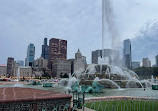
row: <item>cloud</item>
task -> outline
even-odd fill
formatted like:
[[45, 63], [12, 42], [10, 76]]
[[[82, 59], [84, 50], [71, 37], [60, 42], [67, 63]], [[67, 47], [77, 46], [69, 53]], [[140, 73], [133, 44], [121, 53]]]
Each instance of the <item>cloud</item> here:
[[[100, 8], [101, 4], [100, 4], [95, 0], [87, 0], [83, 2], [79, 0], [60, 0], [62, 1], [54, 0], [47, 0], [41, 1], [37, 0], [31, 1], [33, 0], [2, 0], [0, 3], [0, 25], [1, 23], [0, 30], [0, 39], [1, 37], [0, 46], [0, 53], [1, 51], [0, 63], [6, 63], [7, 57], [15, 57], [16, 60], [22, 59], [23, 60], [25, 59], [27, 50], [28, 43], [34, 43], [36, 48], [36, 58], [41, 55], [41, 47], [43, 43], [43, 39], [45, 36], [49, 39], [54, 37], [55, 38], [65, 39], [68, 40], [68, 58], [73, 58], [75, 53], [79, 47], [83, 54], [83, 55], [87, 56], [89, 63], [91, 58], [91, 51], [97, 49], [101, 47], [100, 42], [101, 44], [100, 36], [101, 38], [101, 17]], [[97, 41], [96, 43], [93, 41]]]
[[[68, 40], [68, 58], [73, 58], [76, 51], [79, 47], [83, 55], [86, 56], [88, 60], [88, 63], [91, 63], [91, 51], [98, 49], [101, 49], [102, 45], [101, 44], [102, 28], [101, 24], [102, 20], [102, 9], [101, 0], [0, 0], [0, 61], [1, 64], [6, 63], [7, 57], [15, 57], [16, 60], [22, 59], [23, 60], [25, 59], [27, 50], [28, 43], [34, 43], [36, 47], [36, 58], [41, 55], [41, 47], [43, 43], [43, 39], [45, 36], [49, 39], [54, 37], [57, 38], [64, 39]], [[157, 9], [158, 11], [158, 4], [157, 0], [152, 0], [152, 2], [148, 0], [140, 0], [138, 3], [138, 0], [113, 0], [114, 12], [115, 16], [114, 17], [116, 21], [116, 27], [118, 30], [121, 40], [129, 38], [134, 38], [135, 33], [140, 27], [146, 21], [151, 17], [157, 18], [158, 16]]]
[[136, 37], [133, 39], [132, 40], [132, 46], [133, 60], [142, 60], [142, 58], [147, 57], [151, 58], [152, 64], [155, 64], [155, 57], [158, 53], [158, 20], [148, 20], [150, 21], [146, 22], [140, 30]]

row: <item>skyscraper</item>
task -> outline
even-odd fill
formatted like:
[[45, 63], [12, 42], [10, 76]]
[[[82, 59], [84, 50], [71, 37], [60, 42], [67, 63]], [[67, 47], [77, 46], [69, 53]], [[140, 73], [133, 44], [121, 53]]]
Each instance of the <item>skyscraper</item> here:
[[96, 51], [92, 51], [92, 63], [94, 64], [98, 64], [98, 57], [101, 57], [102, 55], [102, 50], [94, 50]]
[[13, 70], [14, 58], [10, 57], [7, 59], [7, 77], [13, 76], [13, 72], [14, 74]]
[[26, 65], [27, 66], [32, 66], [34, 61], [35, 55], [35, 48], [34, 44], [29, 44], [27, 51]]
[[[120, 66], [120, 62], [119, 51], [110, 49], [105, 49], [103, 50], [104, 54], [103, 54], [105, 59], [105, 57], [108, 58], [108, 64], [112, 65], [116, 65]], [[92, 51], [92, 63], [94, 64], [98, 64], [99, 62], [98, 58], [101, 57], [102, 57], [102, 50], [95, 50], [97, 51]]]
[[49, 57], [49, 46], [47, 44], [47, 38], [44, 38], [44, 44], [42, 46], [42, 52], [41, 57], [45, 58], [43, 59], [48, 59]]
[[124, 40], [123, 43], [123, 66], [129, 69], [131, 69], [132, 65], [131, 62], [132, 64], [131, 50], [131, 43], [130, 39], [126, 39], [128, 40]]
[[86, 58], [84, 55], [83, 57], [79, 49], [78, 50], [76, 54], [75, 52], [75, 57], [74, 62], [73, 66], [74, 64], [73, 69], [74, 67], [73, 71], [75, 72], [81, 70], [79, 71], [84, 71], [86, 68]]
[[147, 58], [143, 58], [142, 62], [142, 66], [145, 67], [151, 67], [151, 61]]
[[48, 68], [52, 69], [52, 65], [55, 60], [57, 59], [62, 60], [66, 60], [67, 58], [67, 42], [68, 41], [59, 39], [53, 38], [51, 40], [50, 38], [49, 45], [49, 55]]
[[156, 67], [158, 67], [158, 54], [155, 58], [156, 62]]

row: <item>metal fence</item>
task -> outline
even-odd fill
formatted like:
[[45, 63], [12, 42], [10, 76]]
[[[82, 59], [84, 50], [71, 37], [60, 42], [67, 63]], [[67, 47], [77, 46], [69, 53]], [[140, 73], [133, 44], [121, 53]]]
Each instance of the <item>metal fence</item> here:
[[24, 102], [8, 103], [1, 103], [0, 106], [0, 111], [69, 111], [71, 110], [70, 101], [65, 99], [63, 100], [55, 100], [39, 101]]
[[88, 101], [83, 104], [78, 102], [73, 105], [68, 104], [70, 103], [64, 104], [66, 103], [61, 100], [59, 105], [58, 101], [57, 103], [51, 103], [51, 101], [48, 102], [44, 101], [38, 102], [20, 103], [9, 104], [1, 106], [0, 107], [0, 111], [158, 111], [158, 100], [141, 100], [137, 99], [139, 100], [116, 100], [100, 101], [94, 102], [96, 101]]
[[157, 98], [145, 97], [135, 97], [125, 96], [101, 97], [91, 98], [85, 99], [84, 93], [74, 93], [73, 91], [73, 105], [72, 110], [75, 111], [75, 109], [78, 110], [80, 109], [80, 111], [158, 111], [158, 100]]
[[[84, 107], [87, 107], [82, 110], [87, 111], [91, 109], [93, 110], [100, 111], [158, 111], [158, 101], [156, 100], [141, 100], [137, 99], [139, 100], [117, 100], [109, 101], [93, 102], [84, 104]], [[88, 108], [90, 109], [87, 109]]]

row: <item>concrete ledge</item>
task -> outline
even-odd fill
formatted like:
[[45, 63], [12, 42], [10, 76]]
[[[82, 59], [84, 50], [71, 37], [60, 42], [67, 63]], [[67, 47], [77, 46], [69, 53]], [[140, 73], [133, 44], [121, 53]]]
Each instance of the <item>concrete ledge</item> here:
[[24, 88], [14, 87], [16, 88], [10, 87], [6, 87], [8, 88], [0, 88], [0, 104], [10, 103], [23, 102], [29, 102], [38, 101], [42, 100], [40, 101], [49, 100], [61, 100], [66, 99], [71, 100], [72, 96], [70, 95], [58, 93], [55, 93], [47, 91], [36, 89], [28, 88]]

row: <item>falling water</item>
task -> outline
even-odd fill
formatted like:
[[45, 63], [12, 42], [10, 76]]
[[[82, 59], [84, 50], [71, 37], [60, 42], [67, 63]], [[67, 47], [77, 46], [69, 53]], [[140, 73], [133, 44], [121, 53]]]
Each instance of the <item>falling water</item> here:
[[144, 87], [141, 82], [137, 79], [130, 79], [127, 83], [126, 87], [127, 86], [128, 87], [130, 82], [132, 82], [139, 83], [144, 90]]
[[116, 83], [113, 81], [109, 79], [100, 79], [101, 82], [104, 82], [105, 81], [110, 83], [119, 89], [120, 89], [120, 86]]
[[151, 83], [154, 83], [154, 78], [152, 74], [151, 79]]
[[108, 67], [106, 70], [106, 73], [104, 73], [109, 75], [109, 80], [110, 78], [110, 72]]
[[78, 80], [74, 77], [73, 77], [69, 79], [68, 82], [67, 88], [70, 89], [71, 89], [71, 88], [77, 81]]
[[97, 76], [94, 80], [94, 82], [96, 82], [100, 81], [100, 80]]
[[[114, 19], [115, 17], [114, 18], [114, 13], [112, 5], [112, 0], [102, 0], [102, 49], [106, 48], [107, 49], [116, 49], [118, 48], [120, 39], [119, 40], [118, 32], [116, 28], [116, 24]], [[104, 47], [104, 44], [106, 44], [106, 47]], [[103, 55], [102, 57], [104, 57]], [[104, 53], [103, 54], [104, 56]]]
[[18, 67], [17, 74], [16, 85], [15, 83], [14, 87], [20, 87], [24, 85], [20, 84], [19, 85], [20, 77], [20, 67]]
[[139, 81], [143, 84], [144, 83], [146, 88], [148, 88], [152, 86], [152, 83], [148, 80], [141, 80]]

